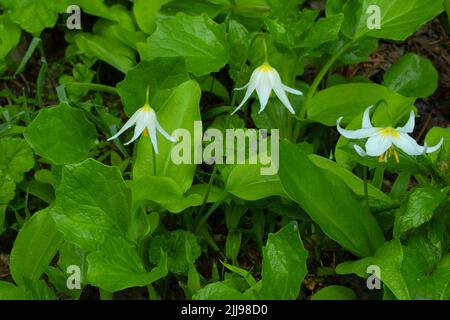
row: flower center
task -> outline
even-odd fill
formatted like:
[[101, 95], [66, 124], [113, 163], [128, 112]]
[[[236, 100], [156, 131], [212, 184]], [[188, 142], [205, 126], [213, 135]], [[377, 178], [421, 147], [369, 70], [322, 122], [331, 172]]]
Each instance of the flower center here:
[[400, 135], [399, 134], [393, 127], [385, 127], [387, 128], [382, 128], [378, 129], [379, 134], [386, 137], [389, 136], [393, 137], [394, 138], [399, 138]]
[[146, 103], [141, 109], [142, 112], [150, 112], [152, 109], [148, 103]]
[[263, 64], [258, 68], [260, 72], [261, 71], [265, 73], [271, 72], [273, 69], [269, 64], [265, 63]]
[[396, 151], [394, 145], [392, 145], [385, 153], [381, 154], [378, 160], [380, 162], [387, 162], [388, 158], [389, 158], [394, 154], [397, 163], [401, 162], [399, 161], [399, 157], [398, 154]]

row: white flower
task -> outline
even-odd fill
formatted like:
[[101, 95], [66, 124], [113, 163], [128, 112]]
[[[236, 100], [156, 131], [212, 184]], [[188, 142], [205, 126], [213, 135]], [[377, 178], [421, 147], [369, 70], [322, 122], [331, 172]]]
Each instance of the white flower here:
[[356, 151], [361, 157], [370, 156], [379, 156], [379, 161], [385, 161], [394, 153], [397, 163], [400, 162], [395, 147], [397, 147], [404, 151], [406, 154], [416, 156], [434, 152], [440, 148], [444, 141], [442, 137], [438, 144], [432, 147], [418, 145], [414, 139], [408, 135], [413, 132], [415, 124], [415, 119], [414, 112], [411, 111], [409, 119], [405, 126], [396, 128], [390, 127], [373, 127], [370, 118], [370, 110], [373, 106], [369, 106], [364, 112], [362, 124], [362, 129], [352, 131], [341, 128], [340, 123], [343, 117], [340, 117], [337, 121], [337, 129], [342, 136], [351, 139], [358, 139], [369, 138], [365, 145], [366, 150], [364, 151], [361, 147], [354, 145]]
[[295, 113], [286, 94], [288, 92], [297, 95], [302, 95], [302, 92], [287, 86], [283, 84], [277, 70], [272, 67], [267, 63], [265, 63], [255, 69], [251, 76], [249, 83], [242, 88], [238, 88], [235, 90], [241, 90], [247, 88], [245, 96], [242, 102], [232, 114], [238, 111], [247, 101], [255, 90], [259, 98], [261, 106], [259, 113], [260, 113], [264, 110], [266, 106], [272, 91], [272, 89], [285, 107], [293, 114]]
[[135, 124], [134, 134], [132, 139], [125, 144], [126, 146], [134, 141], [143, 133], [150, 136], [150, 139], [156, 154], [158, 154], [157, 137], [157, 130], [167, 139], [172, 142], [177, 141], [163, 129], [157, 120], [156, 112], [151, 108], [149, 104], [145, 104], [144, 106], [137, 110], [129, 120], [125, 124], [117, 134], [107, 140], [109, 141], [115, 139]]

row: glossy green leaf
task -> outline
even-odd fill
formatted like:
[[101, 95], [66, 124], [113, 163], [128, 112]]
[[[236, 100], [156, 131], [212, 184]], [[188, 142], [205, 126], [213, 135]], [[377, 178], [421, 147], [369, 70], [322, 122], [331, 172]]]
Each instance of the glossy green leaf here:
[[114, 292], [131, 287], [141, 287], [146, 286], [159, 279], [167, 275], [167, 256], [165, 252], [161, 252], [161, 256], [158, 262], [158, 266], [149, 272], [147, 272], [138, 254], [136, 247], [132, 245], [122, 238], [109, 238], [105, 243], [100, 246], [98, 250], [91, 253], [87, 256], [88, 266], [87, 274], [88, 282], [110, 292]]
[[53, 290], [49, 287], [45, 281], [41, 280], [34, 280], [24, 279], [24, 285], [16, 286], [8, 282], [0, 281], [0, 300], [56, 300], [57, 298]]
[[344, 17], [342, 14], [332, 16], [332, 17], [322, 18], [315, 22], [311, 28], [311, 30], [307, 33], [305, 38], [301, 42], [300, 46], [308, 48], [314, 48], [319, 46], [325, 43], [330, 41], [337, 40], [340, 28]]
[[312, 98], [308, 111], [308, 120], [315, 122], [319, 122], [328, 126], [335, 126], [336, 122], [339, 117], [344, 116], [343, 123], [346, 123], [358, 115], [363, 113], [366, 108], [376, 103], [380, 100], [384, 100], [389, 104], [390, 108], [399, 108], [410, 107], [414, 101], [414, 98], [407, 98], [398, 94], [383, 86], [370, 83], [352, 83], [350, 84], [337, 85], [321, 91]]
[[64, 164], [75, 163], [86, 159], [97, 138], [97, 133], [94, 125], [86, 119], [84, 111], [70, 107], [64, 104], [53, 107], [42, 109], [39, 114], [27, 128], [24, 134], [25, 138], [37, 154], [52, 161], [55, 164]]
[[162, 6], [171, 0], [158, 0], [154, 1], [142, 0], [134, 0], [133, 10], [136, 21], [141, 30], [142, 30], [148, 34], [152, 34], [156, 28], [156, 16], [158, 12]]
[[151, 61], [143, 61], [128, 72], [124, 80], [117, 85], [117, 89], [125, 109], [125, 113], [130, 117], [134, 114], [134, 112], [145, 104], [147, 88], [149, 89], [149, 103], [156, 111], [163, 106], [167, 99], [176, 87], [189, 79], [183, 59], [179, 58], [157, 58]]
[[57, 229], [63, 233], [66, 241], [72, 242], [87, 250], [92, 250], [103, 243], [107, 237], [126, 237], [130, 221], [131, 192], [126, 186], [118, 169], [114, 167], [109, 167], [89, 158], [80, 164], [64, 166], [61, 181], [56, 191], [56, 205], [52, 210], [52, 215], [56, 223]]
[[188, 71], [197, 76], [205, 75], [219, 70], [228, 62], [228, 45], [226, 39], [225, 26], [218, 24], [205, 15], [199, 16], [189, 16], [183, 13], [179, 13], [175, 16], [162, 19], [157, 22], [157, 28], [153, 35], [149, 37], [147, 43], [138, 46], [142, 60], [151, 60], [157, 57], [183, 57], [185, 58]]
[[0, 159], [0, 172], [2, 179], [2, 183], [9, 183], [3, 179], [8, 179], [8, 175], [15, 183], [22, 181], [24, 173], [28, 171], [33, 167], [34, 163], [33, 153], [31, 149], [28, 145], [23, 139], [17, 138], [8, 138], [10, 137], [0, 139], [0, 154], [2, 155]]
[[440, 151], [428, 155], [432, 160], [436, 160], [441, 153], [442, 155], [442, 159], [446, 160], [450, 160], [450, 128], [432, 127], [428, 132], [425, 139], [425, 143], [430, 146], [434, 146], [444, 137], [444, 142], [442, 147]]
[[418, 188], [410, 193], [405, 204], [398, 212], [395, 219], [394, 230], [394, 236], [397, 237], [401, 236], [404, 232], [418, 227], [432, 218], [435, 211], [445, 199], [445, 195], [437, 189], [430, 187], [425, 187], [421, 188]]
[[296, 201], [322, 229], [329, 237], [357, 256], [370, 256], [384, 241], [383, 235], [374, 217], [360, 203], [342, 180], [332, 173], [316, 167], [302, 150], [295, 145], [282, 141], [280, 147], [280, 178], [284, 188], [290, 197]]
[[20, 40], [21, 35], [21, 31], [19, 27], [15, 24], [11, 22], [9, 17], [6, 15], [0, 15], [0, 60], [4, 59], [8, 55], [11, 50], [17, 46]]
[[262, 280], [262, 285], [260, 293], [264, 299], [297, 299], [303, 279], [307, 273], [306, 261], [308, 256], [307, 252], [304, 248], [299, 233], [297, 222], [291, 222], [276, 233], [269, 234], [266, 246], [263, 249]]
[[352, 289], [343, 286], [335, 285], [331, 285], [321, 289], [317, 292], [311, 297], [311, 300], [356, 300], [356, 295]]
[[384, 74], [384, 80], [387, 87], [405, 96], [425, 98], [433, 94], [436, 90], [438, 86], [438, 73], [430, 60], [411, 53], [403, 56]]
[[10, 257], [10, 266], [12, 277], [18, 285], [23, 284], [23, 278], [38, 280], [44, 271], [44, 268], [48, 266], [56, 253], [63, 239], [62, 234], [57, 230], [49, 210], [45, 209], [34, 214], [24, 225], [20, 231], [14, 243]]

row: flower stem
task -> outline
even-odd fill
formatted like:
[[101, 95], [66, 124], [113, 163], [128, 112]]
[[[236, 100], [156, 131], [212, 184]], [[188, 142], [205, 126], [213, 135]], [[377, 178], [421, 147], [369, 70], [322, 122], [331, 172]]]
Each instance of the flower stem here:
[[206, 223], [209, 218], [222, 203], [227, 197], [228, 195], [229, 194], [225, 191], [224, 191], [218, 200], [212, 205], [204, 216], [203, 216], [198, 224], [195, 229], [195, 234], [198, 234], [201, 230], [202, 226]]
[[209, 196], [214, 180], [217, 173], [218, 168], [216, 164], [215, 164], [213, 168], [213, 171], [206, 190], [202, 204], [198, 212], [198, 214], [201, 214], [203, 212], [205, 205], [206, 207], [207, 200]]

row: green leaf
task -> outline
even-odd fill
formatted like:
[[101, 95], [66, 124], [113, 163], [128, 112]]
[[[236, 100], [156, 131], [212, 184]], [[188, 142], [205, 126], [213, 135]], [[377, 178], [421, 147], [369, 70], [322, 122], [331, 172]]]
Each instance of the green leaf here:
[[300, 47], [315, 48], [325, 43], [330, 41], [337, 40], [340, 28], [342, 24], [344, 16], [343, 14], [338, 14], [333, 16], [325, 18], [322, 18], [315, 22], [306, 36], [301, 42]]
[[438, 73], [430, 60], [419, 56], [413, 53], [409, 53], [401, 57], [384, 75], [384, 81], [387, 87], [405, 96], [425, 98], [433, 94], [436, 90], [438, 86]]
[[[362, 5], [362, 16], [359, 21], [356, 33], [354, 38], [360, 38], [364, 36], [368, 36], [392, 40], [404, 40], [411, 35], [424, 24], [429, 21], [443, 11], [443, 0], [434, 0], [430, 1], [416, 0], [412, 0], [407, 2], [384, 0], [363, 0]], [[368, 8], [373, 5], [379, 7], [381, 16], [381, 29], [368, 29], [367, 22], [371, 15], [371, 12], [368, 13]]]
[[9, 137], [5, 138], [1, 138], [0, 141], [0, 172], [2, 175], [2, 183], [8, 183], [4, 179], [8, 179], [7, 176], [9, 176], [17, 183], [23, 180], [23, 174], [28, 171], [34, 166], [34, 162], [33, 153], [31, 149], [28, 145], [23, 139], [17, 138], [12, 138]]
[[399, 300], [407, 300], [411, 298], [409, 293], [407, 284], [402, 272], [403, 250], [401, 243], [397, 240], [393, 240], [385, 243], [382, 247], [380, 247], [374, 256], [355, 261], [349, 261], [339, 264], [336, 268], [336, 272], [339, 274], [347, 274], [354, 273], [363, 278], [367, 278], [369, 274], [366, 269], [373, 264], [379, 267], [381, 272], [380, 279], [395, 295]]
[[148, 34], [152, 34], [156, 27], [156, 17], [158, 12], [162, 6], [171, 0], [158, 0], [154, 1], [142, 0], [134, 0], [133, 10], [136, 21], [141, 30], [142, 30]]
[[0, 300], [56, 300], [57, 298], [53, 290], [49, 288], [45, 281], [34, 280], [24, 279], [24, 285], [16, 286], [8, 282], [0, 281]]
[[199, 194], [191, 194], [184, 197], [181, 189], [173, 179], [165, 177], [152, 176], [141, 179], [130, 181], [129, 187], [132, 191], [134, 204], [144, 201], [150, 201], [164, 208], [173, 213], [179, 213], [190, 207], [202, 205], [203, 197]]
[[56, 205], [52, 210], [52, 215], [56, 223], [57, 229], [63, 233], [65, 240], [72, 242], [87, 250], [93, 250], [104, 242], [107, 237], [126, 237], [130, 221], [131, 194], [124, 182], [118, 168], [106, 166], [92, 159], [89, 159], [79, 164], [73, 165], [66, 165], [63, 170], [61, 181], [56, 191]]
[[21, 35], [21, 31], [19, 27], [15, 24], [10, 21], [8, 15], [1, 15], [0, 18], [0, 60], [4, 59], [9, 53], [13, 49], [17, 46], [20, 40]]
[[[440, 152], [436, 152], [428, 155], [433, 161], [439, 157], [441, 160], [441, 156], [438, 156], [441, 154], [443, 160], [450, 160], [450, 128], [432, 127], [428, 132], [425, 139], [425, 143], [429, 146], [433, 146], [437, 144], [444, 137], [444, 142]], [[446, 172], [448, 174], [448, 167]]]
[[64, 104], [53, 107], [42, 109], [39, 114], [27, 128], [24, 134], [25, 138], [37, 154], [52, 161], [55, 164], [66, 164], [79, 162], [86, 159], [97, 138], [97, 133], [95, 127], [91, 122], [87, 120], [83, 110], [73, 108]]
[[21, 28], [30, 33], [38, 36], [44, 28], [51, 28], [55, 26], [58, 18], [58, 13], [66, 12], [65, 11], [67, 7], [63, 2], [50, 0], [3, 0], [3, 5], [8, 11], [9, 16], [12, 21], [13, 22], [21, 26]]
[[[195, 235], [187, 231], [181, 230], [177, 230], [161, 235], [156, 236], [149, 242], [149, 258], [151, 263], [156, 264], [160, 259], [162, 249], [168, 256], [168, 270], [176, 274], [183, 274], [188, 272], [189, 264], [194, 263], [196, 259], [200, 256], [201, 250], [196, 238]], [[191, 249], [187, 251], [187, 245]]]
[[[13, 179], [9, 174], [4, 174], [1, 170], [0, 173], [0, 205], [2, 204], [6, 204], [15, 197], [15, 191], [16, 185]], [[3, 228], [0, 228], [0, 232], [1, 230]]]
[[148, 87], [149, 91], [150, 105], [156, 110], [161, 108], [176, 87], [189, 79], [183, 59], [179, 58], [157, 58], [151, 61], [143, 61], [131, 70], [127, 72], [125, 79], [116, 86], [126, 113], [129, 117], [133, 115], [135, 111], [144, 105], [146, 101], [146, 93]]
[[227, 280], [206, 285], [206, 286], [201, 289], [193, 296], [192, 300], [237, 300], [244, 299], [244, 297], [238, 288], [246, 281], [240, 278], [233, 278], [228, 280]]
[[274, 234], [269, 234], [266, 246], [263, 249], [262, 280], [262, 286], [260, 292], [264, 299], [281, 299], [285, 300], [290, 299], [296, 299], [299, 294], [302, 282], [307, 272], [306, 262], [308, 254], [304, 248], [299, 233], [297, 222], [293, 221]]
[[332, 286], [328, 286], [321, 289], [317, 292], [311, 297], [311, 300], [356, 300], [356, 295], [353, 291], [352, 289], [343, 286], [335, 285], [330, 285]]
[[[196, 81], [191, 80], [179, 85], [158, 112], [157, 117], [160, 124], [168, 133], [172, 133], [177, 129], [185, 129], [190, 133], [189, 137], [182, 137], [179, 142], [174, 143], [167, 140], [160, 135], [158, 141], [159, 154], [155, 155], [148, 137], [141, 137], [138, 147], [137, 155], [133, 170], [133, 178], [137, 180], [153, 175], [172, 178], [179, 186], [183, 193], [189, 189], [192, 183], [195, 172], [195, 158], [202, 140], [202, 129], [200, 111], [200, 101], [201, 91], [199, 86]], [[172, 152], [177, 155], [187, 155], [187, 163], [174, 164], [172, 157]]]
[[334, 86], [321, 91], [315, 95], [311, 102], [308, 112], [308, 120], [321, 123], [328, 126], [335, 126], [336, 122], [339, 117], [344, 116], [343, 123], [347, 122], [363, 112], [369, 106], [373, 105], [380, 100], [384, 100], [389, 104], [390, 108], [395, 108], [410, 107], [415, 99], [413, 98], [406, 98], [383, 86], [371, 83], [353, 83]]
[[446, 198], [444, 194], [435, 188], [429, 187], [425, 187], [421, 188], [417, 188], [409, 194], [406, 204], [403, 208], [401, 208], [396, 216], [394, 226], [394, 236], [399, 237], [408, 230], [418, 227], [432, 218], [434, 212]]
[[49, 210], [45, 209], [34, 214], [24, 225], [21, 229], [14, 243], [10, 257], [10, 267], [12, 276], [15, 282], [20, 285], [23, 284], [23, 278], [27, 278], [33, 280], [38, 280], [53, 258], [62, 242], [63, 238], [61, 233], [57, 231]]
[[151, 60], [157, 57], [181, 57], [185, 58], [188, 71], [197, 76], [201, 76], [218, 71], [228, 62], [228, 45], [226, 41], [225, 25], [219, 25], [205, 15], [199, 16], [189, 16], [183, 13], [178, 13], [176, 16], [164, 18], [157, 22], [157, 28], [153, 35], [149, 37], [147, 43], [138, 45], [139, 52], [143, 60]]
[[362, 206], [349, 189], [336, 175], [315, 166], [303, 151], [295, 145], [282, 141], [280, 147], [280, 177], [282, 184], [288, 195], [298, 203], [321, 228], [329, 237], [357, 256], [370, 256], [384, 241], [383, 235], [376, 221], [366, 208]]
[[284, 19], [290, 15], [294, 12], [298, 11], [299, 6], [303, 4], [306, 0], [287, 0], [283, 1], [275, 0], [267, 0], [267, 2], [271, 8], [271, 15], [280, 19]]
[[88, 282], [95, 286], [99, 287], [110, 292], [114, 292], [133, 287], [141, 287], [146, 286], [166, 276], [168, 272], [167, 267], [167, 255], [161, 251], [161, 256], [157, 267], [147, 272], [137, 252], [136, 247], [127, 242], [124, 238], [118, 238], [109, 238], [95, 251], [89, 254], [87, 258], [88, 264], [88, 269], [87, 274]]

